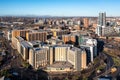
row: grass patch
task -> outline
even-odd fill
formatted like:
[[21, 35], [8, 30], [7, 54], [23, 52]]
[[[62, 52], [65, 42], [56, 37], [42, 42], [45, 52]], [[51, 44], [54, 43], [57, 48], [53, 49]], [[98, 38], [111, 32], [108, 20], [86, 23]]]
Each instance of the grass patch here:
[[114, 61], [114, 65], [119, 67], [120, 65], [120, 58], [114, 57], [112, 57], [113, 61]]
[[120, 65], [120, 59], [116, 54], [115, 56], [115, 52], [107, 52], [105, 51], [103, 52], [111, 56], [114, 62], [114, 65], [119, 67]]
[[106, 65], [104, 64], [105, 65], [100, 65], [98, 68], [97, 66], [97, 70], [103, 70], [104, 69]]
[[101, 61], [97, 58], [94, 59], [94, 64], [100, 63], [98, 62]]

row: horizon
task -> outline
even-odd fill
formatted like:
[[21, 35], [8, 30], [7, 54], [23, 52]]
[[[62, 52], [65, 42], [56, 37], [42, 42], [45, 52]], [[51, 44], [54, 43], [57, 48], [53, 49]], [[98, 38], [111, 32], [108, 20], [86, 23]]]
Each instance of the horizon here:
[[[98, 16], [100, 12], [106, 12], [107, 14], [107, 16], [120, 16], [120, 11], [118, 11], [119, 9], [119, 3], [120, 1], [118, 0], [96, 0], [98, 1], [94, 0], [58, 0], [60, 1], [56, 0], [1, 0], [0, 5], [0, 16], [32, 16], [30, 15], [37, 16], [60, 16], [64, 17], [65, 15], [65, 17], [78, 16], [93, 16], [97, 17]], [[114, 7], [113, 5], [114, 3]]]

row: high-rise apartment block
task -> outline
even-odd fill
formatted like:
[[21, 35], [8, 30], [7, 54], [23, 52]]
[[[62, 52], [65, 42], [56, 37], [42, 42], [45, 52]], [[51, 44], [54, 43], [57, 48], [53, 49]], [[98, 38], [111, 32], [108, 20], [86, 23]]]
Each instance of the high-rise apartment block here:
[[48, 64], [47, 55], [48, 54], [47, 51], [48, 53], [47, 49], [43, 48], [31, 48], [29, 52], [29, 64], [33, 66], [33, 68], [38, 69], [40, 67], [44, 67]]
[[[51, 59], [53, 59], [49, 61], [51, 62], [49, 63], [54, 63], [52, 61], [67, 61], [67, 54], [70, 47], [70, 45], [54, 45], [56, 46], [51, 46], [49, 50], [50, 54], [50, 58]], [[52, 57], [53, 55], [53, 58], [51, 58]]]
[[73, 48], [69, 48], [71, 49], [69, 50], [67, 58], [68, 62], [69, 62], [73, 65], [74, 69], [77, 69], [75, 70], [80, 71], [82, 69], [86, 68], [86, 63], [87, 65], [86, 60], [86, 54], [85, 50], [80, 49], [75, 47], [71, 47]]
[[47, 39], [47, 32], [44, 31], [36, 32], [37, 31], [33, 32], [35, 31], [31, 32], [33, 31], [29, 32], [26, 34], [26, 40], [28, 41], [32, 41], [39, 40], [43, 42], [45, 42]]
[[12, 38], [15, 37], [19, 36], [25, 39], [26, 39], [26, 33], [30, 32], [28, 31], [30, 30], [13, 30], [12, 33]]
[[96, 34], [99, 36], [104, 36], [104, 32], [103, 31], [105, 30], [103, 30], [106, 26], [106, 13], [99, 13], [98, 22], [98, 27], [96, 29]]
[[13, 37], [12, 40], [12, 44], [15, 49], [18, 49], [18, 53], [19, 51], [18, 47], [20, 43], [21, 42], [25, 40], [21, 37], [19, 36], [18, 36], [17, 37]]
[[20, 43], [20, 47], [19, 50], [20, 48], [20, 53], [23, 58], [23, 59], [28, 61], [29, 59], [29, 51], [31, 47], [27, 41], [23, 41]]
[[49, 60], [48, 58], [50, 65], [54, 64], [54, 62], [67, 62], [71, 64], [72, 66], [73, 64], [73, 68], [77, 71], [81, 71], [79, 70], [86, 68], [87, 62], [86, 63], [87, 58], [86, 57], [86, 53], [84, 49], [76, 48], [77, 47], [72, 47], [72, 45], [57, 45], [55, 46], [51, 46], [49, 49]]
[[106, 25], [106, 13], [99, 13], [98, 21], [98, 25], [103, 26], [105, 27]]
[[89, 27], [89, 19], [87, 18], [83, 18], [84, 27], [87, 28]]

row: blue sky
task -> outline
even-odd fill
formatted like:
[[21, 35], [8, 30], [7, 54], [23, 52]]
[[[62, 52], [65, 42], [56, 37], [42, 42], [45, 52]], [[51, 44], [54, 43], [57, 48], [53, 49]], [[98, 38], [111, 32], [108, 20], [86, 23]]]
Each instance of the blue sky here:
[[101, 12], [106, 12], [108, 16], [120, 16], [120, 0], [0, 0], [0, 16], [7, 15], [43, 15], [60, 16], [98, 16], [98, 13]]

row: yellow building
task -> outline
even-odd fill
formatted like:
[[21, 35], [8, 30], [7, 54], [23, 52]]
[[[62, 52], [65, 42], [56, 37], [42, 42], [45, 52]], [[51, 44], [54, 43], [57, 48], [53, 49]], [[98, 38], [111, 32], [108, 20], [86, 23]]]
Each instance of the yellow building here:
[[26, 40], [29, 41], [33, 41], [38, 40], [43, 41], [43, 42], [47, 40], [47, 32], [43, 31], [39, 32], [28, 32], [26, 35]]
[[13, 30], [12, 33], [12, 38], [15, 37], [19, 36], [25, 39], [26, 39], [26, 33], [30, 31], [28, 30]]
[[53, 33], [54, 38], [55, 37], [65, 35], [69, 33], [69, 31], [67, 30], [54, 30]]
[[82, 51], [81, 54], [81, 69], [83, 69], [87, 68], [87, 56], [85, 51]]

